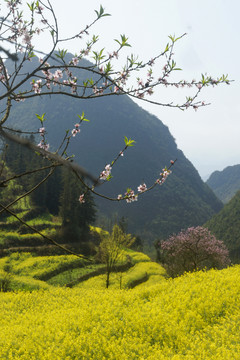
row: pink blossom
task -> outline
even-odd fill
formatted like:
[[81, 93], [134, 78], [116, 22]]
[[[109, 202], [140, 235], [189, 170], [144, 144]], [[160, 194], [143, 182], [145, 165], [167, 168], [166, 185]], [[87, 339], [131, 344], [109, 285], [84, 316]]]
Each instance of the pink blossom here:
[[42, 128], [39, 128], [39, 132], [41, 136], [44, 136], [45, 132], [45, 128], [44, 127], [40, 127]]
[[137, 97], [141, 99], [142, 98], [144, 98], [144, 93], [137, 92], [136, 95]]
[[37, 146], [42, 149], [46, 151], [48, 151], [50, 146], [48, 145], [50, 144], [46, 144], [42, 139], [41, 141]]
[[186, 271], [191, 271], [215, 267], [220, 269], [229, 265], [230, 263], [228, 251], [223, 242], [216, 239], [215, 236], [210, 233], [208, 229], [199, 226], [195, 228], [191, 227], [186, 230], [182, 230], [179, 234], [170, 236], [169, 240], [162, 241], [159, 245], [164, 257], [165, 263], [171, 276], [181, 275]]
[[36, 13], [41, 14], [43, 13], [41, 12], [45, 9], [41, 6], [38, 6], [38, 12]]
[[27, 44], [27, 45], [31, 45], [31, 40], [32, 36], [30, 36], [30, 34], [25, 30], [24, 34], [23, 35], [23, 42]]
[[107, 180], [107, 179], [111, 174], [111, 169], [112, 169], [109, 163], [108, 165], [106, 165], [104, 170], [100, 173], [100, 176], [99, 176], [101, 180]]
[[73, 65], [76, 66], [78, 64], [79, 60], [77, 57], [74, 57], [72, 60]]
[[41, 93], [41, 86], [42, 80], [40, 79], [35, 82], [34, 80], [31, 82], [32, 88], [33, 91], [38, 94]]
[[153, 94], [153, 89], [151, 88], [150, 87], [147, 91], [148, 94], [151, 95]]
[[75, 123], [75, 127], [71, 132], [73, 137], [75, 137], [77, 133], [81, 132], [80, 131], [79, 126], [80, 128], [80, 124], [78, 122], [76, 125]]
[[134, 191], [130, 189], [125, 193], [126, 202], [129, 203], [133, 202], [138, 200], [138, 195], [135, 195]]
[[164, 172], [160, 173], [160, 178], [156, 180], [156, 184], [157, 182], [160, 186], [161, 185], [165, 182], [167, 178], [171, 173], [171, 171], [165, 168], [166, 169], [161, 170]]
[[59, 79], [63, 77], [63, 75], [62, 71], [58, 69], [58, 71], [57, 69], [53, 75], [54, 81], [58, 81]]
[[84, 194], [80, 195], [79, 199], [80, 203], [85, 203]]
[[147, 187], [145, 183], [142, 184], [138, 186], [138, 191], [141, 193], [147, 190]]

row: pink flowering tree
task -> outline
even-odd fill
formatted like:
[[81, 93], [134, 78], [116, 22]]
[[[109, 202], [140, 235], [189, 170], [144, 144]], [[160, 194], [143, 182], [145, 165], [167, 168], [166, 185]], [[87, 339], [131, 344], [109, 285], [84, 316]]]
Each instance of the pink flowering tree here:
[[[122, 34], [115, 41], [115, 47], [109, 50], [98, 48], [99, 35], [90, 36], [90, 32], [96, 23], [109, 15], [100, 4], [99, 10], [95, 10], [96, 17], [93, 21], [68, 38], [61, 38], [59, 34], [60, 26], [50, 0], [27, 3], [20, 0], [6, 0], [0, 2], [1, 9], [0, 26], [0, 101], [1, 105], [0, 124], [0, 135], [5, 138], [16, 142], [31, 149], [49, 161], [49, 175], [26, 193], [15, 199], [15, 203], [35, 189], [48, 179], [58, 166], [67, 166], [84, 186], [85, 190], [78, 198], [81, 203], [85, 203], [85, 196], [88, 191], [112, 201], [125, 201], [129, 203], [137, 201], [139, 197], [157, 186], [162, 185], [171, 172], [170, 168], [174, 165], [176, 159], [169, 159], [169, 165], [159, 170], [159, 176], [152, 185], [139, 182], [139, 187], [135, 190], [130, 187], [111, 197], [106, 196], [98, 190], [103, 183], [111, 180], [111, 173], [114, 166], [130, 147], [134, 145], [134, 140], [125, 137], [123, 146], [112, 160], [106, 159], [106, 164], [99, 175], [92, 175], [88, 171], [72, 161], [71, 157], [65, 154], [72, 137], [80, 136], [82, 122], [87, 121], [83, 110], [77, 122], [73, 120], [72, 130], [63, 135], [63, 139], [56, 152], [47, 141], [47, 116], [44, 112], [36, 117], [40, 120], [39, 128], [34, 132], [23, 129], [20, 118], [15, 128], [9, 127], [9, 117], [12, 105], [21, 106], [21, 102], [36, 97], [64, 95], [79, 99], [87, 99], [100, 98], [107, 96], [121, 96], [125, 95], [161, 106], [183, 110], [191, 109], [195, 110], [208, 104], [200, 97], [204, 88], [208, 86], [213, 86], [223, 83], [230, 83], [225, 75], [215, 79], [207, 75], [203, 75], [197, 80], [171, 80], [171, 75], [177, 71], [181, 70], [176, 64], [174, 57], [175, 45], [185, 34], [178, 37], [170, 36], [160, 52], [151, 56], [146, 62], [142, 61], [131, 53], [127, 56], [123, 67], [118, 65], [118, 60], [122, 53], [122, 49], [131, 47], [126, 36]], [[167, 102], [152, 99], [151, 97], [158, 87], [169, 88], [173, 87], [185, 89], [188, 94], [181, 103], [176, 103], [171, 99]], [[78, 51], [70, 59], [64, 47], [74, 39], [79, 41]], [[45, 36], [46, 41], [51, 45], [51, 50], [46, 54], [36, 47], [40, 36]], [[39, 137], [38, 146], [18, 135], [33, 134]], [[0, 213], [5, 211], [18, 218], [10, 209], [11, 204], [4, 206], [0, 204]], [[25, 65], [31, 63], [33, 58], [39, 60], [32, 66], [30, 71], [24, 72]], [[8, 67], [6, 59], [11, 59], [14, 66]], [[89, 59], [94, 62], [87, 66], [83, 59]], [[4, 179], [0, 186], [5, 186], [10, 179]], [[80, 72], [84, 74], [84, 78], [77, 76]], [[43, 170], [35, 168], [34, 172]], [[17, 178], [24, 174], [16, 174]]]
[[199, 227], [192, 227], [182, 231], [179, 234], [170, 236], [169, 239], [158, 243], [157, 245], [160, 255], [160, 260], [166, 268], [170, 276], [174, 277], [189, 271], [198, 271], [196, 270], [215, 268], [220, 269], [225, 267], [230, 264], [229, 255], [227, 248], [222, 241], [216, 239], [214, 235], [212, 235], [208, 229], [203, 227], [197, 226]]

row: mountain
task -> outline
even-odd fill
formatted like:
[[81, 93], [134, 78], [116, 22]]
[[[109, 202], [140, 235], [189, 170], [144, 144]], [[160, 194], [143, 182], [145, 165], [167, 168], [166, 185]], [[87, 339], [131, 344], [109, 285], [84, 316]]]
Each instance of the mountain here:
[[209, 187], [213, 190], [215, 194], [223, 203], [227, 203], [234, 196], [239, 189], [240, 191], [240, 164], [232, 166], [230, 166], [226, 167], [225, 169], [221, 171], [214, 171], [206, 182]]
[[[207, 185], [202, 181], [197, 171], [176, 145], [175, 141], [168, 129], [158, 118], [144, 110], [132, 101], [129, 97], [113, 95], [100, 98], [84, 100], [75, 99], [69, 96], [44, 96], [32, 98], [24, 102], [13, 104], [11, 111], [10, 122], [16, 128], [23, 128], [36, 131], [41, 125], [34, 114], [45, 114], [46, 120], [47, 138], [53, 151], [61, 142], [66, 129], [72, 129], [78, 120], [77, 114], [84, 112], [86, 117], [90, 122], [81, 124], [81, 132], [72, 140], [67, 154], [75, 154], [75, 160], [94, 174], [98, 176], [106, 164], [110, 164], [124, 147], [124, 136], [136, 140], [136, 145], [128, 149], [112, 169], [113, 178], [96, 190], [114, 198], [119, 194], [124, 194], [129, 186], [137, 192], [137, 188], [143, 181], [149, 186], [158, 178], [162, 168], [169, 165], [171, 160], [177, 160], [172, 173], [162, 187], [158, 186], [150, 192], [141, 196], [137, 202], [128, 204], [124, 201], [120, 202], [110, 201], [94, 197], [99, 210], [99, 217], [107, 216], [112, 218], [125, 216], [128, 223], [128, 231], [137, 233], [147, 239], [165, 238], [170, 234], [190, 226], [200, 225], [204, 223], [222, 208], [222, 204]], [[84, 79], [83, 71], [76, 75]], [[84, 60], [83, 64], [90, 64]]]
[[230, 255], [233, 260], [237, 259], [240, 260], [240, 191], [238, 191], [234, 197], [227, 203], [219, 213], [214, 215], [205, 225], [211, 232], [213, 232], [218, 239], [224, 241], [230, 252]]

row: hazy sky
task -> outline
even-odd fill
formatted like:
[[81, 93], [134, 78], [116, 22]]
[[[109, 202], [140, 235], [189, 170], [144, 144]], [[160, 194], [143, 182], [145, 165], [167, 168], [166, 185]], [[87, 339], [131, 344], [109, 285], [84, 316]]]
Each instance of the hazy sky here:
[[[225, 74], [229, 74], [229, 78], [235, 80], [230, 86], [224, 85], [207, 89], [203, 93], [201, 98], [212, 104], [208, 107], [202, 108], [195, 112], [191, 109], [183, 112], [179, 110], [166, 108], [141, 102], [141, 106], [157, 116], [168, 126], [178, 145], [204, 178], [214, 170], [221, 170], [226, 166], [240, 163], [240, 87], [239, 83], [240, 75], [240, 45], [239, 41], [240, 31], [240, 0], [168, 0], [123, 0], [119, 1], [109, 0], [98, 1], [94, 0], [52, 0], [59, 21], [60, 35], [70, 35], [75, 33], [95, 18], [94, 9], [99, 9], [100, 3], [111, 16], [103, 18], [95, 27], [93, 33], [100, 36], [99, 48], [105, 47], [110, 53], [115, 45], [113, 39], [119, 38], [119, 34], [126, 34], [132, 46], [128, 53], [138, 54], [140, 59], [147, 59], [158, 54], [166, 45], [170, 34], [180, 35], [187, 32], [187, 36], [176, 44], [175, 57], [178, 66], [182, 68], [181, 77], [191, 80], [200, 78], [202, 72], [216, 77]], [[83, 48], [84, 43], [75, 42], [68, 46], [68, 50], [76, 52]], [[170, 100], [174, 98], [176, 93], [166, 89]], [[162, 92], [154, 94], [155, 99], [161, 99]], [[47, 44], [42, 42], [41, 46], [47, 49]], [[182, 95], [190, 95], [180, 89]]]

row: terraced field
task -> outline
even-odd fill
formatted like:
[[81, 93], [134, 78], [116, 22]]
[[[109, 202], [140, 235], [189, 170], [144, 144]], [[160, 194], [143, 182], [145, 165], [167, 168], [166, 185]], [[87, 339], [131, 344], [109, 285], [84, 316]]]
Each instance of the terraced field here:
[[[240, 266], [237, 265], [223, 270], [214, 270], [186, 274], [178, 278], [168, 279], [163, 268], [159, 265], [150, 261], [144, 254], [129, 251], [125, 254], [126, 258], [131, 257], [132, 265], [128, 270], [116, 272], [112, 275], [109, 289], [105, 289], [105, 277], [103, 273], [96, 275], [96, 271], [102, 271], [103, 265], [90, 263], [72, 256], [34, 257], [29, 254], [16, 254], [0, 259], [0, 277], [11, 274], [11, 284], [13, 292], [0, 293], [0, 311], [1, 315], [0, 330], [0, 359], [9, 360], [13, 359], [26, 360], [32, 359], [65, 360], [127, 360], [131, 359], [162, 360], [238, 360], [240, 351], [240, 281]], [[82, 280], [88, 274], [88, 279]]]

